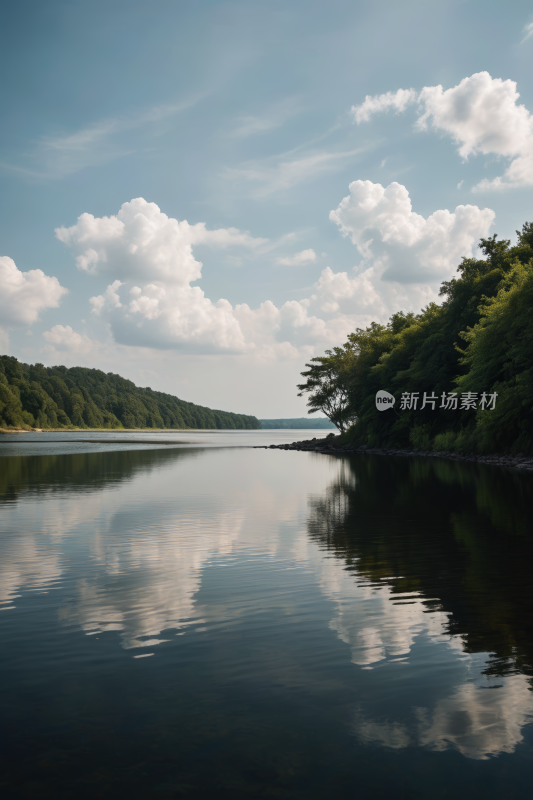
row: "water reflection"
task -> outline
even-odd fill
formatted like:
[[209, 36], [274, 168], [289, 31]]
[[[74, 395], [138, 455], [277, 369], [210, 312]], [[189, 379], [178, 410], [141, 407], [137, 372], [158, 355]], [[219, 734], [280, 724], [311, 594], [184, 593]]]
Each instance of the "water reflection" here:
[[[205, 508], [203, 519], [194, 513], [194, 499], [189, 510], [183, 502], [179, 514], [169, 508], [159, 508], [155, 502], [141, 514], [122, 509], [108, 516], [93, 539], [90, 553], [98, 568], [93, 578], [79, 580], [77, 596], [59, 611], [63, 621], [77, 624], [90, 635], [112, 630], [120, 631], [122, 644], [125, 649], [154, 646], [166, 640], [157, 638], [161, 631], [170, 629], [179, 630], [191, 622], [201, 623], [202, 609], [194, 598], [201, 586], [202, 570], [211, 559], [229, 555], [242, 527], [244, 510], [237, 508], [216, 510]], [[135, 504], [134, 487], [131, 492], [122, 493], [121, 504], [128, 509]], [[115, 542], [116, 534], [126, 530], [128, 535]]]
[[[344, 462], [337, 478], [322, 496], [312, 501], [308, 528], [311, 539], [343, 561], [347, 570], [353, 572], [357, 584], [370, 590], [383, 589], [381, 606], [392, 605], [385, 616], [392, 621], [399, 604], [413, 605], [409, 613], [420, 624], [420, 612], [436, 614], [446, 634], [459, 637], [466, 652], [487, 652], [491, 654], [486, 674], [503, 675], [517, 672], [533, 676], [533, 597], [529, 589], [533, 550], [531, 506], [532, 490], [530, 476], [474, 465], [419, 459], [415, 461], [374, 457]], [[404, 648], [409, 647], [397, 619], [382, 639], [385, 649], [391, 637], [401, 636]]]
[[421, 746], [441, 752], [452, 747], [470, 759], [486, 760], [490, 757], [512, 752], [524, 739], [522, 728], [533, 719], [533, 701], [527, 680], [520, 675], [505, 677], [502, 683], [495, 687], [471, 683], [462, 684], [448, 697], [439, 700], [434, 708], [413, 707], [408, 721], [375, 721], [364, 714], [357, 714], [353, 730], [361, 741], [397, 749], [413, 746]]
[[[0, 538], [0, 595], [8, 605], [24, 589], [52, 589], [68, 569], [69, 579], [75, 581], [75, 589], [62, 604], [58, 614], [63, 625], [80, 628], [89, 635], [118, 630], [124, 649], [151, 647], [167, 640], [160, 638], [161, 631], [179, 631], [203, 622], [207, 614], [211, 623], [241, 617], [249, 608], [249, 597], [220, 601], [204, 608], [198, 598], [204, 569], [213, 562], [229, 563], [240, 551], [274, 559], [279, 548], [279, 527], [299, 514], [304, 518], [306, 477], [302, 476], [298, 490], [286, 480], [293, 470], [288, 463], [266, 481], [249, 470], [247, 458], [259, 463], [266, 454], [255, 451], [212, 451], [170, 449], [4, 459], [4, 495], [14, 535]], [[38, 501], [20, 505], [20, 498]], [[323, 482], [316, 476], [317, 488]]]
[[[438, 751], [453, 747], [469, 758], [483, 759], [504, 752], [511, 753], [522, 739], [522, 728], [533, 716], [531, 685], [533, 600], [528, 589], [532, 561], [531, 479], [522, 475], [478, 466], [419, 459], [415, 461], [374, 457], [344, 461], [337, 477], [322, 497], [312, 500], [308, 524], [310, 539], [345, 564], [342, 578], [328, 560], [317, 564], [324, 593], [336, 601], [338, 613], [330, 625], [351, 648], [352, 661], [366, 669], [393, 665], [397, 670], [405, 669], [417, 644], [444, 645], [462, 664], [463, 681], [431, 708], [420, 705], [421, 690], [399, 719], [383, 718], [383, 708], [360, 708], [354, 727], [360, 739], [397, 749], [417, 744]], [[438, 662], [432, 665], [429, 651], [424, 665], [436, 681], [440, 679]], [[422, 683], [429, 675], [418, 673]]]
[[195, 457], [195, 451], [132, 451], [120, 453], [1, 458], [0, 481], [0, 507], [4, 505], [3, 520], [0, 542], [0, 610], [11, 608], [21, 590], [47, 591], [58, 587], [67, 563], [65, 551], [67, 540], [75, 540], [77, 534], [90, 532], [91, 547], [99, 547], [102, 492], [116, 489], [122, 484], [131, 483], [136, 478], [181, 459]]
[[[0, 543], [0, 599], [5, 609], [16, 608], [17, 596], [28, 591], [48, 592], [63, 587], [56, 611], [62, 631], [81, 631], [92, 637], [114, 630], [123, 648], [139, 656], [194, 628], [209, 632], [221, 654], [220, 672], [244, 674], [241, 650], [227, 651], [218, 624], [238, 626], [244, 620], [262, 647], [260, 682], [275, 673], [280, 684], [305, 687], [311, 694], [319, 684], [339, 681], [336, 664], [327, 671], [323, 657], [332, 640], [340, 644], [345, 672], [341, 688], [347, 697], [364, 685], [354, 704], [353, 729], [359, 741], [396, 750], [413, 746], [439, 751], [452, 747], [472, 760], [514, 751], [533, 712], [533, 696], [530, 689], [533, 638], [530, 581], [532, 559], [531, 490], [529, 476], [478, 466], [435, 461], [368, 457], [342, 458], [274, 451], [156, 450], [2, 459], [3, 527]], [[288, 656], [284, 663], [276, 649], [285, 620], [297, 616], [310, 628], [295, 647], [304, 667], [298, 671]]]
[[[202, 452], [194, 449], [183, 450], [171, 449], [129, 450], [94, 453], [80, 453], [49, 455], [13, 456], [0, 459], [0, 504], [15, 502], [28, 494], [34, 499], [42, 495], [44, 500], [57, 493], [62, 494], [96, 492], [113, 487], [132, 480], [141, 473], [149, 473], [155, 469], [175, 463], [181, 459], [190, 459], [198, 456]], [[6, 451], [5, 446], [0, 455]]]

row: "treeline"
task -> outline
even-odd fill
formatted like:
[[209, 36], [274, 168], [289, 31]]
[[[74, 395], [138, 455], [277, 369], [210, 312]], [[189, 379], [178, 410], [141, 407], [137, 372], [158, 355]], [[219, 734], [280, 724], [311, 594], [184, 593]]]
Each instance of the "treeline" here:
[[67, 368], [63, 366], [45, 367], [41, 364], [27, 365], [10, 356], [0, 356], [0, 428], [24, 429], [39, 428], [82, 428], [115, 429], [120, 428], [221, 429], [257, 429], [261, 427], [256, 417], [206, 408], [148, 388], [136, 387], [134, 383], [115, 374], [79, 367]]
[[307, 417], [302, 418], [272, 419], [260, 419], [261, 428], [266, 429], [334, 429], [335, 425], [327, 418], [317, 418], [315, 419]]
[[[517, 245], [493, 236], [480, 242], [483, 258], [464, 258], [458, 269], [459, 276], [441, 285], [442, 304], [431, 303], [419, 314], [397, 312], [386, 325], [374, 323], [351, 334], [345, 344], [313, 359], [304, 373], [305, 383], [299, 385], [300, 394], [308, 394], [308, 404], [312, 410], [322, 410], [346, 436], [348, 442], [360, 446], [467, 452], [533, 452], [533, 224], [526, 223], [518, 234]], [[376, 392], [385, 390], [396, 398], [395, 405], [382, 412], [376, 408]]]

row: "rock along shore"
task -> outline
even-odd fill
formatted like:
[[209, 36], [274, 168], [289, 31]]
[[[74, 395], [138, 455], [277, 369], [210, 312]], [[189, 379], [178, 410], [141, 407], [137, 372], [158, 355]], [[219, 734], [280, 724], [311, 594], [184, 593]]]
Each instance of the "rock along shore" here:
[[389, 456], [443, 458], [451, 460], [466, 462], [473, 462], [498, 466], [505, 466], [533, 471], [533, 457], [524, 455], [520, 453], [515, 455], [502, 454], [482, 455], [469, 454], [465, 455], [444, 451], [439, 452], [427, 451], [411, 451], [382, 448], [370, 448], [363, 446], [357, 448], [339, 443], [341, 438], [332, 433], [325, 438], [294, 442], [290, 444], [286, 444], [263, 446], [256, 446], [256, 449], [270, 449], [291, 450], [332, 454], [356, 454]]

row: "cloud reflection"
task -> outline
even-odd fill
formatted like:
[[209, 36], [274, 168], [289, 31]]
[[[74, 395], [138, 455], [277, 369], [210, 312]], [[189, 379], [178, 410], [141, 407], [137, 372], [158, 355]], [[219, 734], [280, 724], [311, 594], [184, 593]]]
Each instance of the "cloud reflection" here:
[[107, 631], [120, 631], [122, 644], [125, 649], [152, 646], [166, 640], [157, 638], [161, 631], [171, 629], [179, 630], [191, 623], [201, 623], [202, 610], [195, 599], [202, 583], [202, 571], [211, 559], [230, 554], [243, 525], [243, 509], [235, 508], [207, 515], [204, 519], [186, 515], [160, 514], [152, 529], [139, 526], [130, 530], [127, 537], [115, 545], [113, 539], [117, 531], [114, 515], [109, 519], [107, 527], [98, 531], [92, 548], [93, 556], [99, 567], [92, 579], [79, 580], [77, 599], [63, 611], [63, 620], [80, 625], [88, 635]]
[[469, 683], [457, 687], [453, 694], [437, 702], [434, 709], [412, 708], [412, 717], [408, 722], [390, 721], [377, 722], [358, 714], [354, 728], [359, 739], [369, 744], [377, 744], [394, 749], [421, 746], [437, 752], [454, 749], [469, 759], [483, 760], [506, 753], [512, 753], [524, 738], [522, 730], [533, 719], [533, 700], [527, 679], [522, 674], [503, 678], [497, 686]]

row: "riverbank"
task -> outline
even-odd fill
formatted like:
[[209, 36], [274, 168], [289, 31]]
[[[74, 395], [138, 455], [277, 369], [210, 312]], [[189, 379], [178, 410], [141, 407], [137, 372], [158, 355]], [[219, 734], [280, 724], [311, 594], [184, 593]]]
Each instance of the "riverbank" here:
[[533, 457], [519, 453], [515, 455], [501, 454], [478, 455], [474, 454], [464, 455], [446, 451], [412, 451], [378, 448], [369, 448], [365, 446], [354, 448], [342, 443], [344, 437], [330, 434], [323, 439], [314, 439], [284, 444], [264, 446], [264, 449], [273, 449], [292, 450], [333, 454], [351, 454], [414, 457], [442, 458], [456, 461], [481, 463], [485, 464], [511, 467], [533, 471]]

